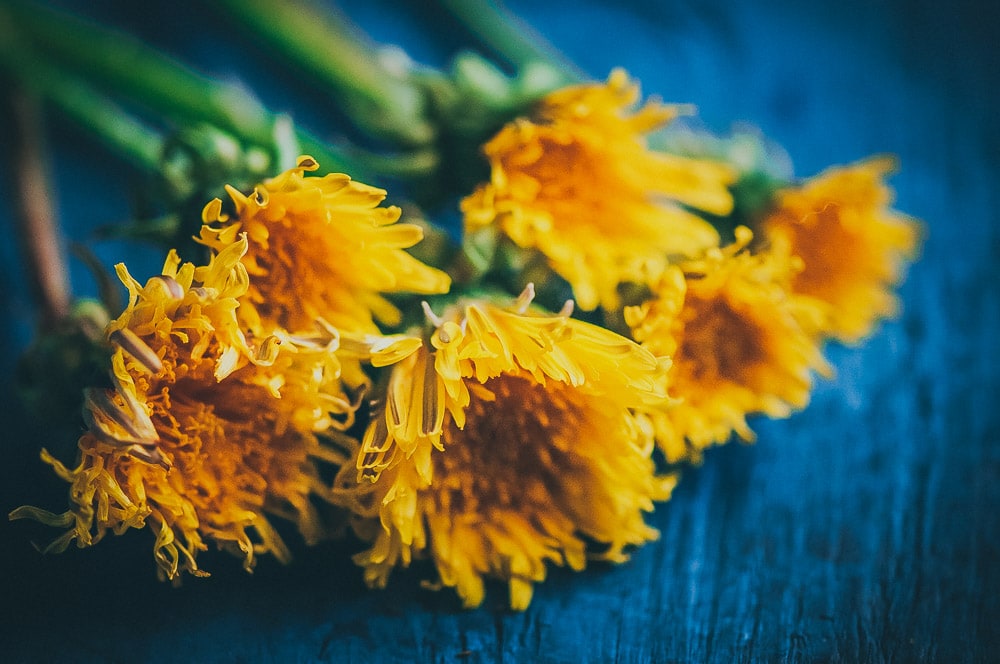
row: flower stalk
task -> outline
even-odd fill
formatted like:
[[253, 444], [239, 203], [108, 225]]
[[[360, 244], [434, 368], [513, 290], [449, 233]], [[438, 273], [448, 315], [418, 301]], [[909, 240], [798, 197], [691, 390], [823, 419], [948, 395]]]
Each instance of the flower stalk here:
[[40, 300], [43, 328], [53, 327], [68, 316], [70, 309], [70, 290], [65, 261], [52, 207], [43, 149], [43, 133], [41, 125], [38, 98], [23, 92], [13, 96], [13, 107], [18, 139], [16, 168], [22, 237], [32, 282]]
[[581, 82], [589, 77], [541, 35], [495, 0], [438, 0], [442, 6], [488, 47], [520, 71], [533, 64], [545, 63], [557, 69], [564, 77], [563, 84]]
[[[212, 80], [189, 69], [129, 36], [91, 24], [57, 10], [15, 1], [8, 6], [10, 26], [26, 36], [24, 40], [59, 66], [99, 82], [118, 94], [135, 100], [180, 124], [208, 123], [250, 144], [272, 148], [284, 122], [283, 117], [270, 111], [243, 85]], [[295, 128], [295, 137], [303, 150], [315, 155], [332, 170], [362, 173], [366, 170], [357, 160], [337, 150], [300, 128]], [[116, 110], [104, 104], [105, 111], [110, 118], [118, 118]]]
[[423, 94], [407, 72], [384, 64], [385, 55], [339, 12], [318, 7], [305, 0], [275, 3], [264, 0], [223, 0], [232, 17], [240, 20], [259, 37], [267, 41], [294, 62], [309, 70], [335, 93], [353, 122], [374, 136], [396, 140], [411, 146], [426, 145], [434, 139], [434, 128], [425, 117]]
[[27, 411], [45, 419], [46, 424], [52, 431], [72, 431], [79, 426], [80, 386], [86, 384], [105, 360], [105, 350], [100, 338], [108, 315], [101, 303], [90, 300], [73, 300], [63, 243], [52, 202], [42, 123], [41, 100], [33, 91], [20, 89], [11, 96], [16, 141], [14, 145], [18, 232], [31, 288], [37, 300], [39, 310], [37, 336], [18, 362], [14, 379], [21, 406]]
[[158, 167], [164, 137], [86, 82], [67, 73], [48, 59], [39, 55], [19, 36], [9, 16], [0, 13], [0, 67], [27, 89], [50, 101], [137, 166], [152, 171]]

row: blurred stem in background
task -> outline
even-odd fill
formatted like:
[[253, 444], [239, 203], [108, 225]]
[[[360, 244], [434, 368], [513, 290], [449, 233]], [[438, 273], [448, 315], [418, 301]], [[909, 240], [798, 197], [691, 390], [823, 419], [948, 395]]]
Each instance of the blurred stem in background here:
[[300, 0], [288, 0], [278, 3], [262, 0], [222, 0], [222, 4], [237, 18], [288, 58], [318, 77], [342, 102], [346, 113], [356, 125], [371, 135], [409, 146], [421, 146], [432, 142], [435, 128], [426, 117], [422, 92], [409, 75], [408, 67], [400, 50], [394, 52], [404, 60], [393, 67], [387, 49], [380, 49], [334, 8], [322, 7]]
[[38, 53], [14, 30], [15, 26], [0, 8], [0, 68], [27, 90], [54, 105], [115, 152], [144, 172], [153, 175], [160, 189], [157, 193], [167, 199], [168, 214], [162, 219], [117, 227], [108, 232], [114, 235], [135, 236], [162, 241], [168, 245], [174, 246], [178, 235], [191, 235], [180, 228], [181, 209], [191, 197], [230, 177], [240, 170], [249, 170], [255, 178], [269, 171], [269, 158], [260, 150], [243, 152], [233, 138], [206, 125], [181, 129], [171, 135], [145, 122], [85, 80]]
[[20, 233], [32, 290], [38, 299], [40, 310], [40, 324], [43, 329], [52, 328], [70, 314], [70, 290], [62, 239], [56, 224], [43, 152], [43, 134], [41, 116], [41, 105], [36, 95], [16, 90], [11, 97], [15, 126], [14, 134], [16, 139], [14, 172], [17, 183], [18, 217]]
[[[12, 26], [19, 29], [22, 41], [63, 69], [91, 79], [94, 84], [108, 87], [116, 93], [136, 101], [179, 124], [207, 123], [245, 143], [262, 147], [274, 147], [276, 128], [282, 121], [280, 115], [272, 113], [243, 85], [212, 80], [201, 76], [135, 39], [44, 6], [14, 0], [7, 8]], [[299, 130], [294, 135], [303, 150], [308, 151], [327, 168], [339, 170], [361, 169], [359, 165], [306, 132]], [[286, 165], [276, 164], [279, 169]]]
[[436, 0], [439, 4], [461, 23], [487, 47], [519, 71], [525, 68], [543, 63], [560, 73], [564, 85], [587, 80], [588, 76], [539, 33], [503, 6], [499, 0]]
[[164, 138], [156, 129], [143, 123], [90, 85], [73, 76], [32, 50], [16, 30], [16, 26], [0, 8], [0, 67], [26, 89], [54, 103], [70, 116], [134, 164], [148, 170], [155, 170], [159, 164]]
[[65, 440], [74, 440], [72, 433], [79, 430], [83, 386], [102, 383], [107, 366], [107, 349], [103, 342], [103, 331], [109, 319], [106, 307], [93, 300], [72, 300], [63, 239], [59, 230], [51, 194], [40, 100], [33, 91], [15, 89], [8, 96], [12, 106], [16, 144], [12, 156], [16, 183], [17, 217], [17, 232], [23, 252], [25, 266], [39, 310], [37, 336], [21, 358], [16, 368], [15, 383], [22, 406], [45, 423], [58, 445], [60, 433], [69, 433]]

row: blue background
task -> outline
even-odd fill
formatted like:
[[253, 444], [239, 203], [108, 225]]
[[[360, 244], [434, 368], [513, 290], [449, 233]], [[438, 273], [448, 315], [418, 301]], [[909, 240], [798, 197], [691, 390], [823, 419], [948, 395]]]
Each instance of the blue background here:
[[[452, 595], [419, 589], [426, 569], [396, 574], [384, 592], [368, 591], [346, 554], [359, 548], [353, 541], [300, 548], [291, 567], [266, 559], [247, 577], [234, 559], [211, 551], [202, 561], [213, 577], [187, 580], [179, 589], [155, 582], [147, 532], [109, 538], [93, 549], [42, 558], [28, 544], [53, 534], [25, 523], [0, 523], [0, 649], [13, 661], [419, 661], [423, 662], [924, 661], [996, 661], [1000, 638], [1000, 418], [997, 414], [1000, 304], [995, 266], [1000, 254], [1000, 161], [998, 17], [994, 4], [845, 0], [802, 3], [791, 0], [614, 3], [516, 0], [508, 5], [596, 78], [621, 65], [664, 100], [695, 103], [708, 128], [724, 132], [736, 121], [751, 122], [788, 150], [800, 176], [882, 151], [898, 154], [903, 169], [892, 180], [901, 210], [925, 220], [929, 237], [903, 288], [904, 313], [859, 348], [830, 347], [838, 377], [819, 386], [809, 409], [785, 421], [757, 421], [758, 444], [711, 450], [701, 467], [687, 470], [673, 498], [649, 518], [663, 535], [622, 566], [595, 565], [580, 575], [554, 569], [524, 614], [505, 611], [505, 592], [496, 585], [482, 608], [463, 612]], [[335, 112], [222, 16], [189, 3], [99, 3], [86, 11], [104, 22], [126, 28], [216, 75], [241, 77], [277, 111], [288, 111], [316, 132], [334, 132]], [[0, 301], [9, 318], [2, 331], [4, 455], [0, 464], [0, 512], [28, 501], [61, 509], [66, 491], [36, 458], [40, 444], [54, 445], [52, 430], [26, 422], [8, 386], [14, 359], [30, 338], [35, 314], [13, 236], [12, 205], [0, 204], [0, 222], [10, 236], [0, 249]], [[68, 238], [87, 240], [99, 225], [128, 218], [135, 172], [52, 112], [48, 115], [57, 211]], [[440, 13], [382, 0], [347, 10], [378, 42], [400, 42], [420, 61], [438, 65], [469, 39]], [[161, 252], [105, 241], [95, 248], [108, 265], [126, 258], [140, 275], [157, 269]], [[95, 287], [80, 264], [72, 268], [75, 292], [91, 296]], [[4, 128], [2, 182], [11, 180], [10, 129]]]

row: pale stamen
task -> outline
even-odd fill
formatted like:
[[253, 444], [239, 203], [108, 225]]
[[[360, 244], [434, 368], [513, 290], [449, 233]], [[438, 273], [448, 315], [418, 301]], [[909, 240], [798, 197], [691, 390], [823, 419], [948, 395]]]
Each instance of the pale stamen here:
[[[117, 444], [138, 445], [147, 447], [155, 446], [158, 438], [154, 425], [145, 412], [136, 412], [127, 401], [124, 408], [110, 398], [108, 391], [101, 389], [89, 388], [85, 391], [86, 407], [85, 416], [89, 421], [92, 430], [99, 431], [104, 439]], [[112, 431], [95, 416], [102, 415], [125, 431], [125, 436], [119, 431]]]
[[436, 327], [440, 327], [445, 321], [434, 313], [427, 301], [421, 301], [421, 306], [426, 318]]
[[164, 470], [169, 471], [171, 467], [169, 461], [165, 458], [157, 447], [148, 448], [137, 445], [133, 445], [128, 451], [129, 455], [147, 463], [161, 466]]
[[112, 332], [109, 337], [109, 341], [118, 346], [130, 355], [144, 368], [151, 374], [157, 374], [163, 367], [161, 360], [151, 347], [130, 329], [122, 328]]
[[524, 314], [536, 296], [534, 284], [529, 282], [517, 299], [515, 303], [515, 311], [520, 314]]

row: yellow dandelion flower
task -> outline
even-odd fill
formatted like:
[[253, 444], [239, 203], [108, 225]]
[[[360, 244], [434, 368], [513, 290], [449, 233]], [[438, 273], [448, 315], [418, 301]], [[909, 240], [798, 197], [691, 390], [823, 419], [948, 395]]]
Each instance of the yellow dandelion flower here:
[[788, 294], [787, 285], [797, 266], [785, 257], [765, 253], [752, 254], [745, 249], [751, 238], [748, 228], [737, 228], [737, 242], [727, 248], [710, 250], [705, 258], [670, 269], [651, 301], [625, 310], [625, 321], [632, 327], [633, 337], [655, 354], [672, 356], [673, 362], [669, 375], [671, 394], [681, 402], [653, 414], [658, 443], [670, 463], [682, 460], [700, 461], [703, 448], [726, 442], [734, 432], [745, 440], [754, 440], [745, 416], [755, 413], [784, 418], [808, 404], [813, 372], [829, 372], [815, 337], [803, 328], [801, 321], [813, 314], [809, 302]]
[[293, 521], [307, 540], [315, 540], [322, 532], [311, 496], [325, 494], [316, 464], [320, 460], [343, 462], [343, 454], [320, 440], [319, 434], [350, 426], [355, 408], [342, 391], [335, 348], [313, 348], [286, 338], [246, 339], [234, 314], [249, 282], [240, 259], [248, 244], [242, 239], [215, 256], [206, 267], [183, 264], [171, 251], [162, 274], [141, 285], [119, 264], [117, 272], [131, 293], [127, 310], [107, 328], [112, 348], [112, 388], [87, 391], [85, 416], [89, 427], [78, 443], [79, 463], [69, 469], [43, 450], [43, 457], [70, 486], [71, 509], [59, 515], [29, 506], [11, 512], [11, 518], [28, 517], [69, 530], [46, 549], [62, 552], [74, 539], [80, 548], [99, 542], [109, 530], [116, 534], [149, 526], [155, 534], [154, 555], [161, 577], [176, 579], [181, 571], [203, 576], [195, 556], [211, 542], [242, 557], [248, 571], [259, 553], [268, 552], [285, 561], [289, 553], [268, 519], [276, 515]]
[[784, 248], [802, 259], [804, 267], [792, 280], [792, 291], [816, 299], [825, 308], [821, 331], [844, 342], [854, 343], [870, 333], [877, 320], [896, 315], [899, 302], [891, 289], [900, 282], [906, 261], [915, 258], [919, 242], [919, 227], [915, 221], [890, 209], [893, 194], [884, 182], [885, 176], [895, 168], [894, 160], [883, 156], [849, 166], [832, 168], [799, 186], [779, 191], [775, 208], [761, 224], [762, 236], [777, 248]]
[[422, 240], [422, 229], [414, 224], [398, 223], [400, 208], [380, 206], [387, 192], [355, 181], [343, 173], [309, 178], [305, 174], [319, 167], [311, 157], [301, 157], [296, 167], [260, 185], [247, 197], [231, 187], [226, 188], [237, 210], [234, 220], [223, 214], [221, 201], [215, 199], [205, 207], [200, 241], [218, 252], [236, 241], [242, 232], [248, 237], [249, 249], [244, 261], [252, 280], [240, 314], [252, 329], [267, 330], [279, 327], [294, 331], [311, 331], [319, 318], [346, 332], [377, 333], [376, 321], [389, 325], [399, 324], [399, 311], [382, 294], [405, 292], [428, 294], [446, 292], [451, 284], [447, 274], [426, 265], [404, 251]]
[[551, 94], [542, 101], [531, 118], [521, 118], [503, 128], [484, 148], [492, 169], [491, 179], [462, 202], [467, 233], [485, 229], [507, 236], [520, 247], [541, 252], [553, 270], [571, 284], [579, 307], [589, 311], [599, 305], [614, 309], [618, 302], [616, 288], [621, 282], [656, 283], [672, 256], [694, 255], [718, 243], [718, 236], [711, 224], [683, 209], [685, 205], [721, 215], [730, 213], [733, 199], [726, 186], [735, 180], [733, 169], [720, 163], [653, 152], [647, 148], [645, 136], [673, 119], [682, 109], [649, 100], [638, 110], [639, 88], [622, 70], [615, 70], [605, 84], [576, 85]]
[[370, 585], [383, 587], [393, 567], [408, 565], [415, 557], [431, 557], [443, 586], [454, 587], [467, 607], [479, 605], [484, 597], [484, 576], [508, 581], [511, 607], [524, 610], [531, 600], [533, 583], [545, 579], [547, 562], [582, 570], [588, 557], [622, 561], [629, 547], [657, 537], [656, 531], [644, 523], [643, 514], [669, 495], [674, 479], [657, 475], [651, 458], [652, 432], [648, 420], [629, 409], [653, 407], [666, 399], [662, 378], [666, 364], [634, 343], [607, 330], [568, 317], [525, 313], [532, 294], [527, 293], [514, 311], [477, 301], [453, 308], [442, 320], [428, 312], [436, 324], [430, 340], [393, 367], [384, 402], [367, 431], [355, 467], [344, 467], [338, 476], [335, 494], [361, 518], [358, 532], [374, 541], [371, 549], [356, 556]]

